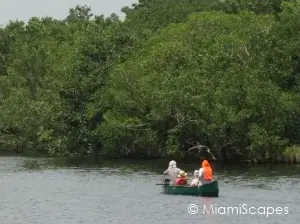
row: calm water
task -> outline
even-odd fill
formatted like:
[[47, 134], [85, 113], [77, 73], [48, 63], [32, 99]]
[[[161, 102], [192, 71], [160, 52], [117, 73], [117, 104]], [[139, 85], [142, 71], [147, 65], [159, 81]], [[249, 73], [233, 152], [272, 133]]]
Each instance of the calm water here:
[[[238, 168], [230, 170], [217, 170], [215, 174], [219, 178], [220, 192], [220, 198], [205, 198], [189, 196], [179, 196], [165, 195], [161, 193], [161, 187], [154, 184], [160, 183], [161, 173], [166, 167], [152, 161], [135, 163], [121, 162], [99, 166], [90, 166], [69, 164], [64, 166], [60, 163], [54, 163], [46, 159], [36, 159], [13, 157], [0, 157], [0, 216], [1, 224], [99, 224], [113, 223], [120, 224], [160, 223], [165, 224], [199, 223], [206, 224], [242, 223], [246, 224], [261, 223], [287, 224], [300, 223], [300, 166], [286, 166], [269, 169], [265, 168]], [[255, 208], [251, 212], [257, 211], [258, 207], [288, 207], [288, 215], [280, 215], [252, 214], [233, 214], [221, 208], [226, 206], [237, 207], [243, 204], [248, 213], [251, 206]], [[190, 203], [198, 206], [198, 213], [193, 215], [188, 213], [187, 208]], [[208, 210], [212, 204], [219, 214], [202, 214], [204, 205]], [[191, 172], [196, 168], [198, 164], [180, 165]], [[262, 208], [258, 213], [264, 213]]]

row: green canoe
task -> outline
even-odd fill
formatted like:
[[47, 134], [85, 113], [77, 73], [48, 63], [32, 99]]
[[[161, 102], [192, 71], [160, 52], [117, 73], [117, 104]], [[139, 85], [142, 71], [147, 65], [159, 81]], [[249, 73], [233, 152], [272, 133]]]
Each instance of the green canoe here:
[[218, 182], [219, 181], [215, 180], [212, 182], [199, 187], [181, 186], [171, 186], [168, 184], [161, 185], [163, 186], [163, 190], [165, 194], [180, 195], [203, 196], [201, 197], [218, 197], [219, 191]]

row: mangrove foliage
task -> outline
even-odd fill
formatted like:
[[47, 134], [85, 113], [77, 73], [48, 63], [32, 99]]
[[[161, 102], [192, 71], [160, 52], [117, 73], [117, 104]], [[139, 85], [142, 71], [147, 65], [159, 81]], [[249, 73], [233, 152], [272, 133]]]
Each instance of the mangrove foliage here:
[[288, 152], [300, 155], [300, 0], [258, 0], [139, 0], [138, 4], [123, 8], [126, 18], [122, 21], [115, 13], [108, 17], [92, 14], [89, 6], [78, 6], [69, 10], [69, 14], [63, 21], [49, 17], [41, 18], [32, 17], [28, 22], [12, 21], [0, 29], [0, 152], [41, 153], [53, 156], [83, 156], [90, 155], [110, 158], [127, 157], [147, 157], [184, 156], [192, 146], [206, 145], [217, 158], [231, 162], [252, 159], [273, 158]]

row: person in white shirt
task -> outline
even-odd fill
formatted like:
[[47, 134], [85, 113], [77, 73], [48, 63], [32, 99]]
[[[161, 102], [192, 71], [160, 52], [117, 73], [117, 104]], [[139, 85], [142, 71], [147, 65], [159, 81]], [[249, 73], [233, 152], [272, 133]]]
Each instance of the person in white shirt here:
[[192, 187], [198, 186], [199, 184], [199, 172], [200, 171], [196, 170], [194, 172], [193, 178], [190, 185]]
[[173, 159], [172, 161], [170, 161], [168, 169], [164, 171], [164, 175], [168, 175], [170, 179], [170, 185], [174, 185], [176, 182], [177, 177], [179, 174], [180, 170], [181, 169], [177, 168], [176, 163]]

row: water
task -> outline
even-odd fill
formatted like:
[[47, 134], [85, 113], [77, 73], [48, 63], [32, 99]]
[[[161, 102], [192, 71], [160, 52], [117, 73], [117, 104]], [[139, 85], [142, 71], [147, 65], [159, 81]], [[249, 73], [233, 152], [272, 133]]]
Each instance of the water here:
[[[165, 166], [161, 167], [158, 163], [152, 161], [135, 163], [121, 162], [92, 166], [73, 164], [64, 165], [51, 162], [47, 159], [34, 159], [15, 157], [0, 157], [0, 216], [1, 224], [98, 224], [115, 223], [131, 224], [150, 223], [162, 224], [169, 223], [176, 224], [187, 223], [195, 224], [201, 223], [205, 224], [242, 223], [291, 224], [300, 222], [299, 212], [300, 208], [300, 177], [299, 173], [300, 167], [294, 166], [279, 167], [270, 169], [262, 168], [236, 168], [229, 170], [217, 170], [215, 174], [219, 178], [220, 192], [220, 198], [205, 198], [189, 196], [183, 196], [165, 195], [161, 193], [161, 186], [154, 185], [160, 182], [161, 174]], [[227, 206], [238, 207], [243, 204], [248, 213], [250, 207], [254, 207], [251, 212], [263, 206], [288, 208], [288, 215], [275, 215], [257, 214], [233, 214], [221, 208]], [[187, 209], [189, 204], [195, 204], [198, 208], [198, 212], [193, 215], [189, 214]], [[212, 206], [216, 210], [216, 214], [201, 214], [205, 205], [208, 210]], [[187, 171], [191, 172], [199, 164], [191, 164], [184, 166], [191, 168]], [[259, 212], [264, 213], [262, 207]]]

